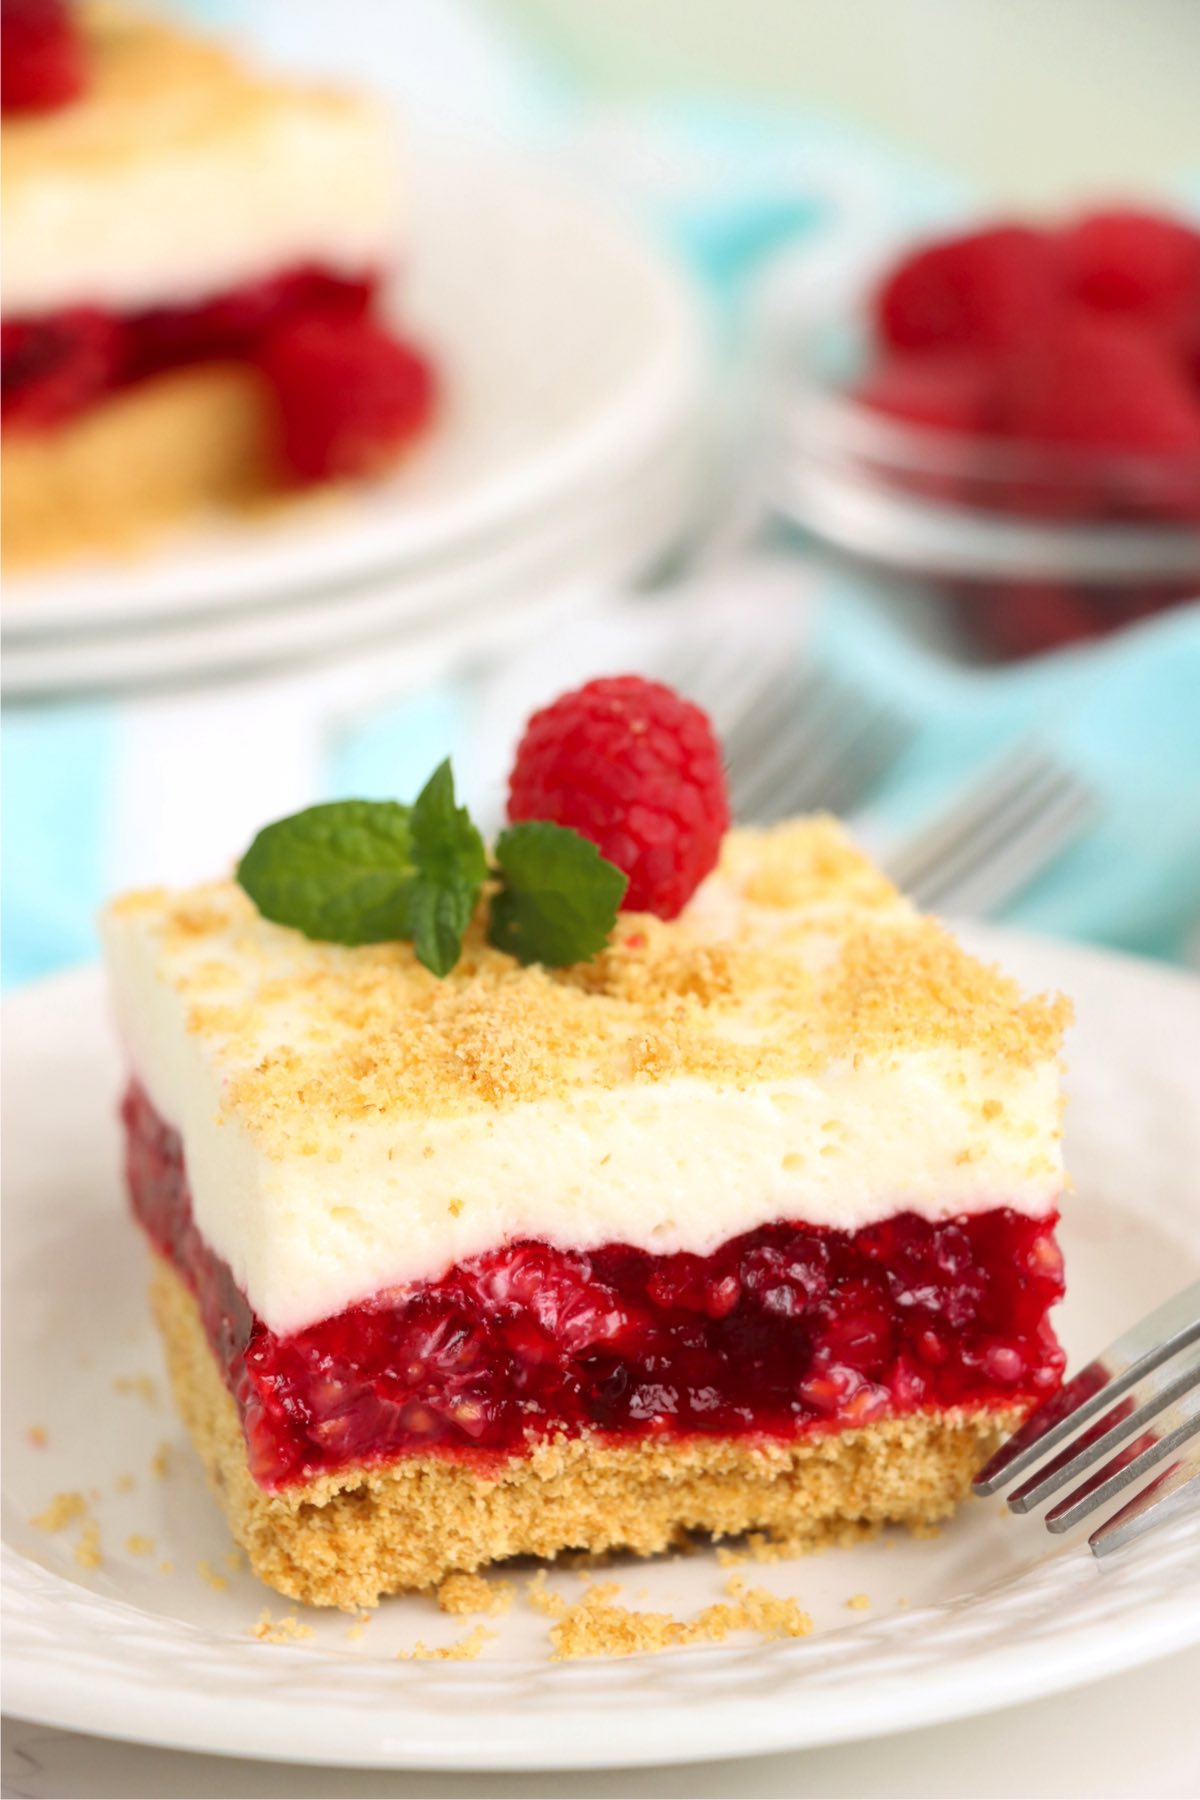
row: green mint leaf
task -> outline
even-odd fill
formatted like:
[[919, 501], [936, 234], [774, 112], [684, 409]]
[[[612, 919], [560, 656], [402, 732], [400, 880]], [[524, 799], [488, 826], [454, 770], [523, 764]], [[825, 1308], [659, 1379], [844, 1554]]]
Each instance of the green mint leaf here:
[[462, 938], [476, 905], [488, 867], [483, 842], [466, 809], [456, 805], [453, 777], [448, 759], [436, 769], [412, 807], [410, 822], [413, 861], [418, 875], [409, 900], [409, 929], [418, 959], [436, 975], [445, 976], [459, 960]]
[[237, 880], [266, 919], [298, 929], [310, 938], [351, 945], [399, 939], [409, 935], [409, 910], [415, 875], [410, 809], [397, 803], [354, 800], [319, 805], [275, 822], [260, 831], [238, 865]]
[[474, 901], [464, 898], [461, 890], [439, 888], [433, 883], [418, 879], [413, 885], [408, 904], [408, 928], [405, 935], [411, 937], [418, 960], [436, 976], [444, 977], [455, 967], [461, 954], [462, 938], [473, 911]]
[[541, 962], [552, 967], [587, 960], [605, 945], [628, 884], [625, 874], [601, 856], [595, 845], [571, 829], [541, 820], [513, 825], [502, 833], [495, 846], [495, 858], [503, 884], [491, 901], [489, 940], [524, 963]]

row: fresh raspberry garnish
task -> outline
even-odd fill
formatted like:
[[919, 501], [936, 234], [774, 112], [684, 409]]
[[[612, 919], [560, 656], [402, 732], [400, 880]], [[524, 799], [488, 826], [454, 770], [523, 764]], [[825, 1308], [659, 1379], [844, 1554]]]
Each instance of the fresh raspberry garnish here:
[[5, 113], [54, 109], [80, 96], [86, 84], [84, 48], [73, 14], [65, 0], [0, 0], [0, 105]]
[[997, 422], [1012, 435], [1047, 444], [1157, 456], [1200, 456], [1200, 406], [1165, 350], [1148, 334], [1123, 321], [1081, 313], [1067, 316], [1059, 328], [1011, 359], [1001, 378], [997, 400]]
[[1089, 215], [1062, 234], [1061, 247], [1065, 282], [1070, 295], [1085, 305], [1163, 333], [1170, 341], [1200, 344], [1200, 232], [1168, 217], [1130, 210], [1112, 210]]
[[963, 352], [890, 353], [861, 382], [854, 393], [859, 403], [908, 423], [969, 435], [985, 430], [988, 424], [988, 402], [995, 381], [991, 359]]
[[98, 309], [82, 307], [62, 311], [44, 320], [6, 321], [0, 334], [0, 368], [2, 372], [2, 411], [5, 428], [36, 429], [56, 425], [75, 415], [107, 390], [118, 373], [122, 352], [122, 333], [115, 318]]
[[1057, 306], [1059, 290], [1058, 257], [1050, 235], [1024, 226], [999, 226], [929, 245], [904, 260], [884, 282], [876, 297], [876, 317], [881, 340], [899, 350], [952, 349], [999, 350], [1030, 339], [1045, 327]]
[[365, 318], [323, 316], [297, 320], [268, 335], [260, 363], [275, 391], [279, 414], [281, 454], [288, 470], [301, 482], [367, 475], [384, 465], [395, 451], [428, 420], [434, 397], [434, 379], [429, 365], [419, 353]]
[[730, 817], [721, 752], [710, 722], [700, 709], [660, 683], [632, 675], [594, 680], [533, 715], [520, 742], [510, 782], [508, 811], [511, 821], [547, 820], [576, 829], [630, 878], [624, 907], [673, 919], [715, 864]]

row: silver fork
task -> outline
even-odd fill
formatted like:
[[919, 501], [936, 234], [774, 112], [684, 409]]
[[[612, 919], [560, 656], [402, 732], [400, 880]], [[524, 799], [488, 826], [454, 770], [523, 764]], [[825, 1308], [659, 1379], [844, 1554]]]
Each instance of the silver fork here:
[[752, 657], [731, 660], [728, 645], [673, 652], [657, 671], [663, 679], [705, 707], [713, 718], [724, 747], [733, 813], [740, 822], [767, 824], [799, 812], [821, 809], [847, 814], [859, 807], [905, 750], [916, 732], [915, 721], [894, 704], [879, 700], [824, 667], [789, 656], [766, 658], [756, 648]]
[[1057, 1534], [1068, 1530], [1155, 1468], [1156, 1475], [1088, 1538], [1097, 1557], [1117, 1551], [1155, 1527], [1200, 1504], [1200, 1285], [1199, 1281], [1163, 1305], [1104, 1350], [1015, 1432], [974, 1480], [977, 1495], [993, 1495], [1034, 1470], [1007, 1498], [1011, 1511], [1024, 1514], [1069, 1487], [1044, 1517], [1047, 1528]]
[[920, 908], [985, 915], [1016, 893], [1095, 822], [1101, 809], [1092, 789], [1043, 746], [1031, 738], [1003, 754], [970, 783], [960, 797], [880, 860], [889, 876]]

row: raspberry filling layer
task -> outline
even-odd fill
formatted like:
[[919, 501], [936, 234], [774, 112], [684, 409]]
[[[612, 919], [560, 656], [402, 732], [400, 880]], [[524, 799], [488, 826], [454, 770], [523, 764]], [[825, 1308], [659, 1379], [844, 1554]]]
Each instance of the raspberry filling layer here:
[[266, 1328], [194, 1224], [180, 1140], [134, 1083], [124, 1101], [127, 1177], [134, 1210], [151, 1241], [196, 1295], [211, 1346], [242, 1416], [252, 1474], [266, 1488], [308, 1479], [346, 1464], [434, 1453], [487, 1463], [525, 1450], [540, 1437], [590, 1429], [621, 1438], [752, 1434], [791, 1439], [804, 1430], [842, 1429], [929, 1408], [1031, 1406], [1059, 1384], [1064, 1360], [1047, 1315], [1064, 1290], [1053, 1214], [1035, 1220], [1005, 1207], [933, 1224], [908, 1212], [851, 1233], [781, 1222], [730, 1239], [710, 1255], [656, 1255], [617, 1243], [584, 1253], [524, 1240], [458, 1264], [436, 1281], [385, 1291], [297, 1334], [282, 1338]]
[[[417, 432], [427, 421], [433, 402], [433, 373], [420, 351], [390, 333], [376, 318], [378, 279], [372, 272], [350, 278], [312, 263], [190, 304], [123, 314], [88, 305], [3, 322], [0, 350], [0, 389], [4, 430], [45, 432], [78, 417], [108, 395], [155, 374], [207, 361], [248, 361], [258, 366], [277, 397], [281, 419], [279, 447], [283, 473], [298, 481], [362, 472]], [[321, 442], [314, 445], [311, 423], [302, 449], [296, 452], [293, 420], [298, 414], [319, 422]]]

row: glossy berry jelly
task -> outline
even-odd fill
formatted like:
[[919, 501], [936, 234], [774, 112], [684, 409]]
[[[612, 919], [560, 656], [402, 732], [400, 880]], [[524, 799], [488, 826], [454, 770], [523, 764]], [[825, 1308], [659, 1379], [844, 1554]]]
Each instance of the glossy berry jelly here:
[[346, 1464], [431, 1452], [488, 1464], [550, 1434], [591, 1430], [620, 1436], [759, 1435], [788, 1439], [803, 1431], [847, 1428], [928, 1408], [1033, 1405], [1058, 1385], [1064, 1361], [1047, 1316], [1064, 1289], [1053, 1215], [1036, 1220], [1004, 1208], [933, 1224], [908, 1212], [852, 1233], [779, 1222], [729, 1240], [710, 1255], [655, 1255], [617, 1243], [584, 1253], [523, 1240], [456, 1265], [436, 1281], [386, 1291], [292, 1336], [279, 1337], [264, 1326], [194, 1225], [180, 1141], [135, 1083], [126, 1095], [127, 1175], [134, 1210], [153, 1244], [196, 1294], [210, 1343], [241, 1412], [252, 1473], [267, 1488], [310, 1478]]
[[[432, 407], [432, 374], [421, 353], [372, 322], [378, 282], [371, 272], [354, 277], [308, 263], [194, 303], [121, 314], [89, 305], [4, 322], [0, 353], [0, 387], [4, 430], [30, 432], [52, 429], [83, 413], [107, 394], [164, 371], [206, 362], [230, 360], [254, 363], [276, 392], [279, 413], [278, 452], [284, 475], [297, 482], [363, 472], [422, 428]], [[300, 435], [293, 420], [299, 396], [305, 410], [305, 431]], [[343, 348], [340, 360], [330, 359], [329, 341]], [[397, 399], [397, 367], [403, 372], [403, 393]], [[363, 447], [356, 460], [346, 445]]]

